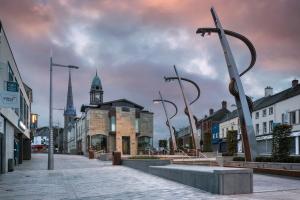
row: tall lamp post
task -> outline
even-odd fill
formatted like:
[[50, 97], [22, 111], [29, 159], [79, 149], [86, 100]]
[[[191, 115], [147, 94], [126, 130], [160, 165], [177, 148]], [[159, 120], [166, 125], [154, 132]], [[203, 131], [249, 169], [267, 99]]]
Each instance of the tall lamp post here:
[[[178, 110], [176, 104], [170, 101], [163, 98], [160, 91], [159, 92], [160, 99], [154, 99], [153, 101], [154, 103], [158, 103], [161, 102], [163, 106], [164, 110], [167, 120], [166, 125], [168, 126], [172, 142], [172, 150], [171, 148], [172, 155], [177, 149], [177, 147], [175, 135], [175, 129], [172, 125], [170, 120], [176, 115]], [[166, 108], [165, 103], [168, 103], [174, 106], [175, 108], [175, 114], [173, 114], [170, 118], [168, 112]]]
[[70, 65], [65, 65], [54, 63], [53, 62], [52, 57], [50, 57], [50, 92], [49, 111], [49, 131], [50, 129], [49, 138], [48, 157], [48, 170], [53, 170], [54, 168], [54, 160], [53, 149], [54, 151], [53, 142], [53, 126], [52, 128], [53, 122], [53, 111], [52, 106], [53, 106], [52, 87], [52, 73], [53, 67], [60, 67], [72, 69], [79, 69], [79, 67], [78, 66]]
[[[194, 145], [194, 147], [196, 151], [196, 154], [200, 149], [200, 142], [198, 134], [197, 136], [196, 124], [197, 120], [195, 116], [193, 114], [191, 110], [190, 105], [194, 103], [195, 101], [199, 99], [200, 95], [200, 90], [197, 84], [194, 82], [188, 79], [180, 77], [178, 73], [175, 64], [174, 66], [174, 70], [176, 74], [176, 77], [164, 77], [164, 78], [166, 82], [174, 80], [178, 80], [178, 81], [182, 94], [186, 108], [185, 109], [185, 114], [187, 114], [189, 121], [191, 129], [191, 133]], [[182, 80], [192, 83], [196, 88], [198, 93], [196, 98], [191, 102], [189, 103], [187, 99], [185, 94], [184, 89], [182, 82]]]

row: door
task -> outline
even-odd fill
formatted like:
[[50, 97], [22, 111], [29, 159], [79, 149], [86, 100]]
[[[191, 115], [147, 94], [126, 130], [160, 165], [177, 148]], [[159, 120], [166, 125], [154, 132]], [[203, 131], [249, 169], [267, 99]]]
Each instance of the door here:
[[130, 136], [123, 136], [122, 139], [122, 153], [125, 154], [130, 155]]

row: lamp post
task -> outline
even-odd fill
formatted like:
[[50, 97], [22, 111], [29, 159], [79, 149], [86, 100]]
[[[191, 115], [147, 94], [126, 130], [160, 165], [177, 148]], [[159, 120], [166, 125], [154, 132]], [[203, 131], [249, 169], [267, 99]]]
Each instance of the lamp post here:
[[[174, 69], [176, 76], [177, 77], [164, 77], [165, 81], [168, 82], [166, 81], [178, 80], [178, 81], [182, 94], [186, 108], [185, 109], [185, 114], [187, 114], [189, 121], [191, 129], [192, 138], [193, 140], [195, 150], [196, 148], [196, 154], [199, 149], [200, 151], [200, 142], [198, 134], [197, 136], [196, 124], [197, 120], [195, 116], [193, 114], [191, 110], [190, 105], [194, 103], [195, 101], [199, 99], [200, 95], [200, 90], [197, 84], [194, 82], [188, 79], [180, 77], [178, 73], [175, 65], [174, 64]], [[192, 83], [196, 88], [198, 93], [196, 98], [191, 102], [189, 103], [187, 99], [185, 94], [184, 89], [182, 82], [182, 80]]]
[[79, 69], [79, 67], [78, 66], [70, 65], [63, 65], [55, 63], [53, 63], [52, 56], [50, 58], [50, 88], [49, 111], [49, 130], [50, 130], [49, 134], [49, 138], [48, 155], [48, 170], [52, 170], [54, 169], [54, 165], [53, 146], [53, 126], [52, 128], [53, 122], [53, 111], [52, 107], [53, 105], [52, 88], [52, 75], [53, 67], [60, 67], [72, 69]]
[[[167, 120], [166, 125], [168, 126], [172, 142], [172, 148], [173, 146], [171, 153], [172, 151], [172, 155], [177, 149], [177, 147], [175, 135], [175, 129], [172, 125], [170, 120], [176, 115], [178, 110], [176, 104], [168, 100], [163, 99], [163, 98], [160, 91], [159, 92], [160, 99], [154, 99], [153, 101], [154, 103], [158, 103], [161, 102], [163, 106], [164, 110]], [[175, 107], [175, 114], [173, 114], [170, 118], [169, 116], [166, 108], [165, 103], [169, 103]]]

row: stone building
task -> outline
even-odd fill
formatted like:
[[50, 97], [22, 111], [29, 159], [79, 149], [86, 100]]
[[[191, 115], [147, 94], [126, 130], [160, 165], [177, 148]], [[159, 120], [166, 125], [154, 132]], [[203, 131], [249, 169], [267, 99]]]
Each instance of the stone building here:
[[120, 99], [103, 103], [103, 90], [101, 81], [97, 73], [96, 74], [91, 84], [90, 95], [90, 105], [82, 105], [81, 110], [82, 116], [75, 121], [75, 125], [72, 129], [72, 135], [74, 135], [76, 152], [86, 154], [89, 149], [93, 149], [98, 152], [109, 153], [114, 151], [118, 151], [125, 155], [135, 155], [144, 153], [148, 148], [152, 147], [153, 129], [153, 113], [147, 111], [141, 106], [126, 99]]

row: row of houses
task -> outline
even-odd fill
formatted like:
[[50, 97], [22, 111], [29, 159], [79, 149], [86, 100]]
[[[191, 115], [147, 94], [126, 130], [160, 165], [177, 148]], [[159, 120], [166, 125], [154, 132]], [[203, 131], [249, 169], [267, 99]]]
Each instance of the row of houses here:
[[[269, 87], [269, 86], [265, 88], [265, 96], [253, 102], [254, 106], [252, 114], [252, 119], [257, 142], [258, 152], [261, 155], [270, 155], [272, 151], [272, 134], [274, 125], [283, 123], [292, 125], [293, 127], [291, 135], [292, 139], [291, 154], [298, 155], [300, 146], [299, 142], [300, 130], [300, 85], [298, 80], [293, 80], [291, 86], [287, 89], [275, 94], [273, 92], [273, 88]], [[211, 134], [213, 151], [220, 152], [225, 152], [227, 148], [226, 142], [227, 132], [230, 130], [234, 130], [238, 132], [238, 146], [237, 148], [239, 153], [243, 153], [243, 147], [241, 139], [240, 123], [237, 110], [229, 111], [227, 108], [227, 103], [223, 100], [222, 106], [219, 110], [215, 111], [212, 109], [209, 110], [209, 115], [205, 117], [197, 122], [198, 135], [202, 139], [205, 134]], [[182, 129], [177, 132], [178, 142], [179, 140], [183, 147], [189, 147], [189, 141], [190, 134], [189, 127]]]
[[31, 142], [30, 138], [31, 134], [31, 114], [32, 92], [31, 88], [23, 82], [21, 75], [14, 57], [6, 35], [0, 20], [0, 173], [4, 173], [13, 170], [14, 165], [22, 164], [23, 160], [31, 159]]

